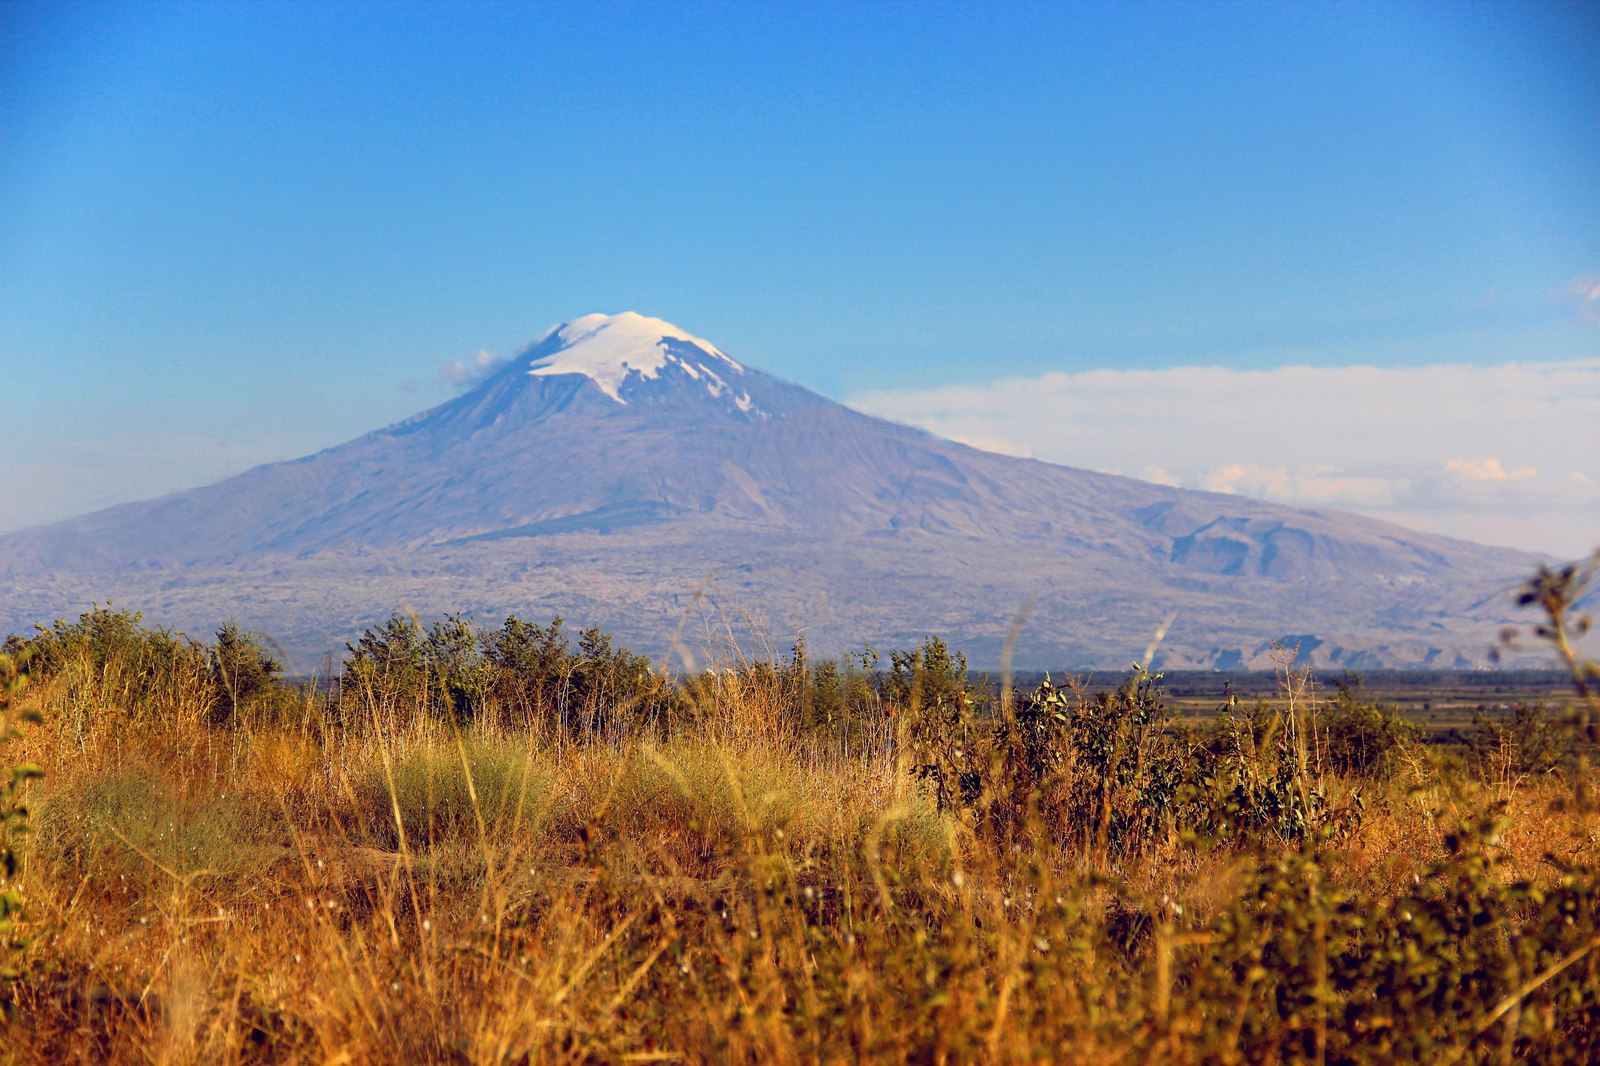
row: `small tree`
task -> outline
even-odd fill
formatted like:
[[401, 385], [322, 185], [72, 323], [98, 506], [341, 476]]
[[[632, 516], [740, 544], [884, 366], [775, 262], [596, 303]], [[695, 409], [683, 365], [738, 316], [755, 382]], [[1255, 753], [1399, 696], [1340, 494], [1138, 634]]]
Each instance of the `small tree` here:
[[967, 662], [963, 654], [953, 654], [941, 638], [930, 635], [919, 649], [891, 652], [891, 669], [884, 681], [884, 699], [894, 708], [901, 725], [900, 752], [909, 759], [908, 772], [930, 790], [940, 811], [968, 809], [977, 801], [982, 789], [982, 773], [975, 745], [979, 740], [980, 726], [973, 719], [967, 683]]
[[491, 686], [490, 669], [479, 648], [481, 636], [477, 626], [458, 612], [434, 624], [423, 643], [421, 653], [429, 675], [436, 709], [458, 722], [468, 721], [475, 716]]
[[235, 622], [229, 622], [216, 632], [216, 643], [211, 650], [210, 663], [217, 694], [213, 717], [217, 721], [237, 720], [241, 709], [254, 699], [273, 689], [283, 668], [281, 663], [266, 651], [257, 635], [245, 632]]
[[364, 712], [383, 720], [387, 726], [397, 725], [402, 706], [413, 714], [425, 709], [427, 697], [427, 672], [423, 650], [425, 635], [420, 625], [409, 615], [395, 611], [382, 625], [366, 629], [356, 643], [345, 645], [350, 654], [341, 684], [345, 696], [356, 695], [364, 705]]
[[553, 727], [559, 724], [564, 693], [568, 689], [573, 663], [562, 619], [558, 614], [548, 626], [527, 622], [511, 614], [499, 630], [481, 636], [483, 654], [490, 671], [490, 693], [503, 714], [525, 727], [540, 723]]

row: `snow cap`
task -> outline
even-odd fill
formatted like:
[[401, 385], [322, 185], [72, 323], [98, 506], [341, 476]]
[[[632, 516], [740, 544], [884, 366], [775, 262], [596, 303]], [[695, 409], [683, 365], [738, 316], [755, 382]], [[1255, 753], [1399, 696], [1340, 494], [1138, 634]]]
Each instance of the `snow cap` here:
[[702, 384], [713, 398], [730, 394], [742, 409], [748, 410], [749, 396], [736, 395], [721, 375], [745, 373], [745, 368], [709, 342], [685, 332], [669, 322], [628, 311], [614, 315], [590, 314], [551, 329], [536, 343], [541, 344], [556, 336], [562, 344], [557, 350], [536, 360], [527, 372], [534, 376], [579, 374], [590, 378], [610, 398], [625, 405], [620, 389], [631, 374], [654, 381], [663, 370], [675, 370]]

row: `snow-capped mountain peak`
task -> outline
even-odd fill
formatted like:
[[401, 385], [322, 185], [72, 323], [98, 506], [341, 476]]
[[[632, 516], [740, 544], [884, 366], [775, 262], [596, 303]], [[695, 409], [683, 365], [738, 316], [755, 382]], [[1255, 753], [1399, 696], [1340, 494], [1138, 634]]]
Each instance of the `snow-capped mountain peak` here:
[[592, 380], [604, 394], [620, 404], [628, 403], [621, 391], [632, 375], [644, 380], [656, 380], [664, 371], [680, 374], [699, 384], [712, 398], [726, 398], [742, 411], [750, 412], [754, 405], [747, 392], [734, 388], [727, 379], [745, 374], [745, 368], [708, 341], [692, 335], [666, 321], [629, 311], [614, 315], [590, 314], [551, 329], [534, 344], [534, 351], [544, 351], [530, 363], [527, 373], [533, 376], [582, 375]]

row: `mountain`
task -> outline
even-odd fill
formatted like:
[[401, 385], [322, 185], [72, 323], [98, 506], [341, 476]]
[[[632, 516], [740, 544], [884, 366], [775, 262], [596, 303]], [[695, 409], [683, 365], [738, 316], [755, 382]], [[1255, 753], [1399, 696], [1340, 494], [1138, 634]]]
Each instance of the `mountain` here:
[[1170, 666], [1263, 666], [1275, 640], [1299, 644], [1302, 662], [1355, 668], [1477, 665], [1511, 609], [1506, 593], [1537, 564], [1536, 556], [1408, 531], [1376, 520], [1175, 488], [984, 452], [859, 413], [749, 367], [667, 322], [630, 313], [586, 316], [554, 328], [468, 392], [410, 419], [304, 458], [259, 467], [209, 486], [0, 537], [0, 633], [76, 612], [107, 596], [156, 622], [203, 634], [229, 618], [274, 636], [303, 669], [402, 604], [427, 616], [461, 609], [492, 625], [508, 614], [602, 625], [639, 650], [664, 656], [680, 631], [701, 653], [724, 654], [730, 636], [749, 652], [805, 635], [814, 652], [907, 645], [936, 632], [980, 662], [997, 662], [1019, 611], [1029, 615], [1014, 644], [1018, 666], [1126, 667], [1170, 616], [1159, 660]]

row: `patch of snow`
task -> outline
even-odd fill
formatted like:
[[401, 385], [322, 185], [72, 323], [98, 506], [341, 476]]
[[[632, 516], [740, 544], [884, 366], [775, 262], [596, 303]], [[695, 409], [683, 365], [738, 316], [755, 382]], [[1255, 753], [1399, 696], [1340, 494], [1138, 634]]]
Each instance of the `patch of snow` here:
[[719, 375], [702, 365], [700, 369], [704, 371], [709, 379], [706, 388], [713, 397], [720, 397], [725, 392], [731, 391], [728, 385]]
[[[580, 374], [591, 378], [607, 396], [620, 403], [626, 403], [619, 391], [631, 373], [654, 380], [668, 363], [685, 371], [695, 381], [699, 376], [686, 360], [668, 350], [669, 341], [690, 345], [741, 374], [745, 369], [706, 340], [694, 336], [665, 321], [625, 311], [617, 315], [590, 314], [548, 331], [541, 341], [557, 335], [565, 346], [534, 364], [527, 373], [534, 376]], [[706, 383], [712, 396], [719, 396], [727, 385], [701, 362], [695, 366], [717, 384]]]

